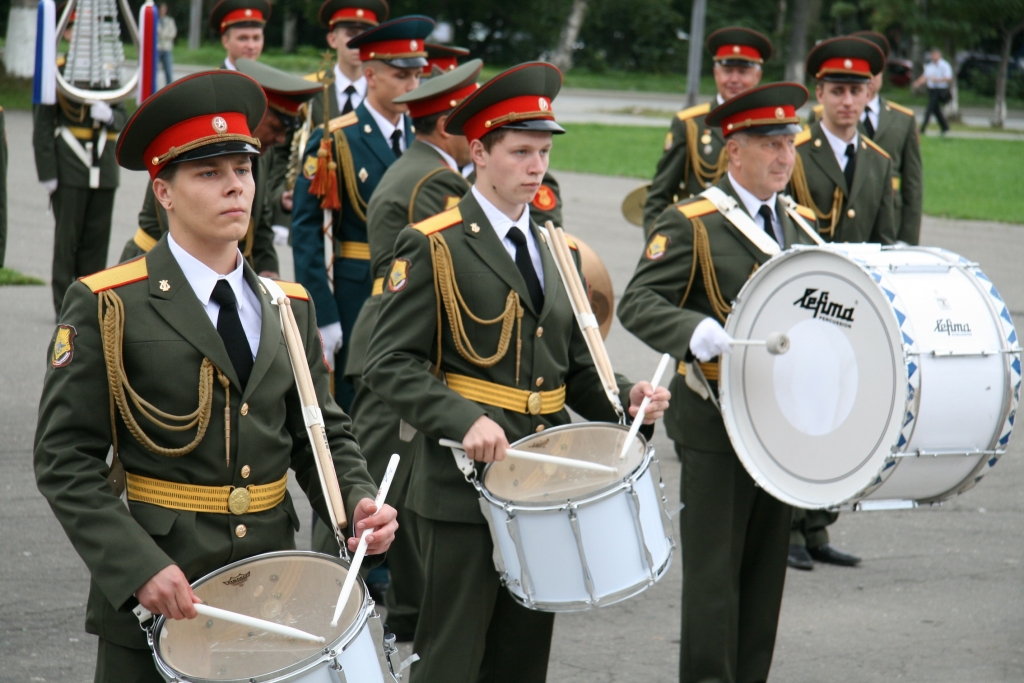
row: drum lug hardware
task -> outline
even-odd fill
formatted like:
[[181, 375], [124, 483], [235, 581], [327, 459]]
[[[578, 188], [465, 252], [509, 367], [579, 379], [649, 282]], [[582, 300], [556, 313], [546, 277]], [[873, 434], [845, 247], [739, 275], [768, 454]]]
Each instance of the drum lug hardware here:
[[595, 587], [587, 559], [578, 520], [577, 507], [574, 503], [568, 506], [570, 524], [576, 543], [581, 564], [584, 582], [589, 596], [588, 604], [592, 606], [597, 604], [595, 596]]

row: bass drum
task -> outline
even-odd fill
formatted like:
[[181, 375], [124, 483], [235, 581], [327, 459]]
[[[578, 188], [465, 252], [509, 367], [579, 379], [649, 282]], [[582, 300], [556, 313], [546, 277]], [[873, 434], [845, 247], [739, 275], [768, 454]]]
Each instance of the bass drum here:
[[769, 355], [763, 347], [736, 347], [722, 362], [719, 389], [724, 422], [738, 456], [757, 483], [778, 499], [800, 508], [900, 508], [941, 501], [972, 488], [1007, 449], [1018, 401], [1021, 378], [1021, 351], [1011, 318], [995, 287], [974, 263], [942, 249], [845, 244], [791, 249], [771, 259], [756, 272], [741, 291], [725, 328], [736, 339], [764, 339], [774, 331], [788, 334], [792, 346], [786, 355]]

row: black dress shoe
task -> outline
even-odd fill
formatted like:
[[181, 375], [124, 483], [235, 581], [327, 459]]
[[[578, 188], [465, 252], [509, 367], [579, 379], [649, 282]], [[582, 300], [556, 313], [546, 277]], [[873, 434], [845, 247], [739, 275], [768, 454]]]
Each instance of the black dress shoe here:
[[841, 551], [827, 543], [808, 549], [809, 555], [819, 562], [841, 566], [851, 567], [860, 563], [861, 559], [851, 554]]
[[814, 566], [812, 558], [807, 549], [801, 545], [790, 545], [787, 563], [789, 567], [807, 571], [812, 570]]

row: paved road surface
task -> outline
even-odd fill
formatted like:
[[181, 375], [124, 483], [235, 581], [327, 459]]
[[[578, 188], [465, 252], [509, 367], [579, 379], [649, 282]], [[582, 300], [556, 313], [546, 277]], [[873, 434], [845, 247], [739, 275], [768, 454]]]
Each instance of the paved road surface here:
[[[836, 544], [865, 557], [857, 569], [819, 567], [809, 573], [789, 572], [772, 680], [796, 683], [819, 683], [823, 681], [991, 683], [1024, 680], [1024, 465], [1019, 434], [1001, 464], [978, 488], [940, 508], [901, 512], [844, 514], [832, 532]], [[35, 414], [53, 321], [48, 287], [1, 288], [0, 363], [0, 681], [91, 681], [96, 640], [82, 629], [88, 574], [35, 488], [31, 465]], [[676, 680], [681, 570], [677, 557], [666, 578], [639, 597], [599, 611], [557, 617], [549, 680], [560, 683], [658, 683]], [[636, 180], [563, 173], [558, 175], [565, 194], [567, 226], [604, 256], [618, 293], [624, 288], [641, 249], [640, 233], [618, 216], [618, 203]], [[47, 279], [53, 227], [45, 211], [45, 194], [36, 182], [30, 147], [30, 121], [26, 112], [8, 113], [8, 134], [11, 142], [9, 266]], [[1018, 321], [1024, 320], [1024, 280], [1020, 273], [1024, 227], [927, 219], [924, 231], [926, 243], [943, 245], [980, 262], [1003, 293]], [[110, 263], [133, 232], [146, 181], [142, 174], [125, 173], [116, 204]], [[658, 357], [616, 324], [608, 340], [615, 367], [634, 378], [650, 377]], [[673, 507], [677, 504], [679, 468], [661, 428], [656, 439]]]

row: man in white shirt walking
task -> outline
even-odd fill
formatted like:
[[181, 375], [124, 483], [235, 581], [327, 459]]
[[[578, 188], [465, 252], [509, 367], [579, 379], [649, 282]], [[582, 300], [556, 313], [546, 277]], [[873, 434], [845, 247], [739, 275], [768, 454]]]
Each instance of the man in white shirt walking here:
[[166, 84], [170, 84], [174, 80], [173, 71], [173, 46], [178, 32], [174, 18], [168, 14], [168, 6], [165, 1], [159, 4], [159, 19], [157, 33], [158, 60], [165, 73]]
[[951, 100], [950, 88], [953, 78], [952, 66], [943, 58], [939, 49], [933, 48], [930, 54], [931, 61], [925, 64], [923, 74], [914, 82], [913, 87], [918, 88], [923, 84], [927, 85], [929, 99], [924, 119], [920, 131], [924, 133], [933, 113], [940, 126], [942, 135], [948, 132], [949, 126], [942, 111], [942, 106]]

